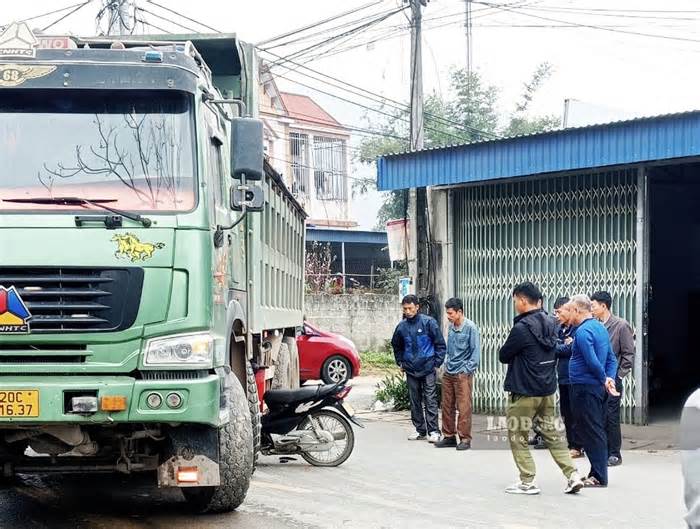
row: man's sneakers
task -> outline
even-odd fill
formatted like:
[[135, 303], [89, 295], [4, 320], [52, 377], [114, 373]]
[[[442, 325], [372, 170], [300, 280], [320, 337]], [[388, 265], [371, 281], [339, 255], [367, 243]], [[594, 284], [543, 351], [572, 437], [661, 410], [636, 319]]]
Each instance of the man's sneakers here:
[[570, 476], [568, 480], [567, 485], [564, 491], [567, 494], [574, 494], [580, 491], [584, 486], [584, 482], [579, 473], [575, 471]]
[[[519, 482], [506, 488], [504, 492], [511, 494], [536, 495], [540, 493], [541, 491], [534, 481], [528, 482], [519, 481]], [[580, 491], [584, 486], [584, 482], [578, 472], [573, 472], [569, 478], [564, 492], [568, 494], [574, 494]]]
[[456, 446], [456, 450], [461, 451], [465, 451], [471, 449], [471, 443], [466, 441], [462, 441]]
[[607, 466], [610, 467], [621, 466], [622, 462], [621, 458], [616, 456], [609, 456]]
[[[457, 447], [456, 439], [454, 437], [450, 438], [446, 438], [441, 440], [441, 435], [437, 432], [431, 432], [427, 437], [428, 442], [433, 444], [437, 447]], [[408, 436], [408, 441], [420, 441], [426, 439], [426, 435], [418, 432], [414, 432]]]
[[509, 494], [537, 495], [541, 492], [539, 488], [534, 482], [524, 483], [526, 482], [519, 481], [519, 482], [506, 488], [505, 492]]

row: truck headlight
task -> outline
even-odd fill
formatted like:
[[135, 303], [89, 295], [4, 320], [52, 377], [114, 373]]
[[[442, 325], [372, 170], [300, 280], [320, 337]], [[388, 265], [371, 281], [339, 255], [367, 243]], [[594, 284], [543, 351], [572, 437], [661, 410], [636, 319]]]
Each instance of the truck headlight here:
[[213, 364], [214, 346], [213, 337], [208, 333], [198, 333], [148, 340], [144, 362], [145, 366], [158, 366], [211, 368]]

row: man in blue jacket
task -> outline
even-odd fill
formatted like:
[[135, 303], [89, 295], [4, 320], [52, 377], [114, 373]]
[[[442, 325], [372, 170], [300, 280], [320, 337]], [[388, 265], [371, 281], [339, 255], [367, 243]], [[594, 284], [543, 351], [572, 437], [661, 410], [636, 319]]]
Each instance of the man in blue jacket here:
[[437, 443], [440, 439], [438, 419], [437, 384], [436, 370], [444, 361], [446, 350], [445, 340], [436, 321], [429, 316], [419, 313], [419, 300], [414, 294], [403, 297], [402, 308], [404, 318], [396, 328], [391, 342], [397, 364], [406, 374], [411, 406], [411, 418], [416, 431], [409, 436], [409, 440], [423, 440], [427, 437], [430, 443]]
[[606, 392], [614, 397], [620, 394], [616, 389], [615, 382], [618, 366], [612, 349], [608, 332], [602, 323], [593, 318], [590, 298], [584, 294], [572, 297], [570, 321], [576, 328], [569, 368], [569, 376], [571, 387], [571, 398], [575, 416], [576, 430], [591, 465], [591, 470], [583, 485], [587, 487], [606, 487], [608, 483], [608, 448], [605, 421], [606, 417]]

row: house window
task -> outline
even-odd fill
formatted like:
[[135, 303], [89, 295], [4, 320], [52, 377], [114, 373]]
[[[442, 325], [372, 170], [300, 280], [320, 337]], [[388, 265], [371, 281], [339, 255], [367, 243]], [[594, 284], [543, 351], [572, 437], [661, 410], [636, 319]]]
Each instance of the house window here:
[[296, 196], [300, 194], [308, 194], [310, 185], [310, 180], [309, 176], [310, 170], [308, 142], [308, 134], [290, 133], [291, 161], [291, 166], [293, 179], [292, 186], [292, 193]]
[[314, 140], [314, 181], [317, 199], [324, 200], [347, 200], [346, 182], [347, 178], [346, 149], [346, 141], [336, 138], [316, 136]]

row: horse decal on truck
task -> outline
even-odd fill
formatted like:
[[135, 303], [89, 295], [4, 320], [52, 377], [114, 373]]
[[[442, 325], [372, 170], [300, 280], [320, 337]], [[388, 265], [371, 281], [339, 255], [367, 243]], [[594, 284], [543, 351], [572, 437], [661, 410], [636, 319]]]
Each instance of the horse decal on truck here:
[[116, 258], [124, 258], [129, 259], [133, 262], [142, 261], [152, 258], [157, 249], [161, 249], [165, 247], [165, 243], [155, 243], [141, 242], [133, 233], [127, 233], [122, 235], [118, 234], [113, 236], [111, 240], [117, 243], [117, 249], [114, 254]]

